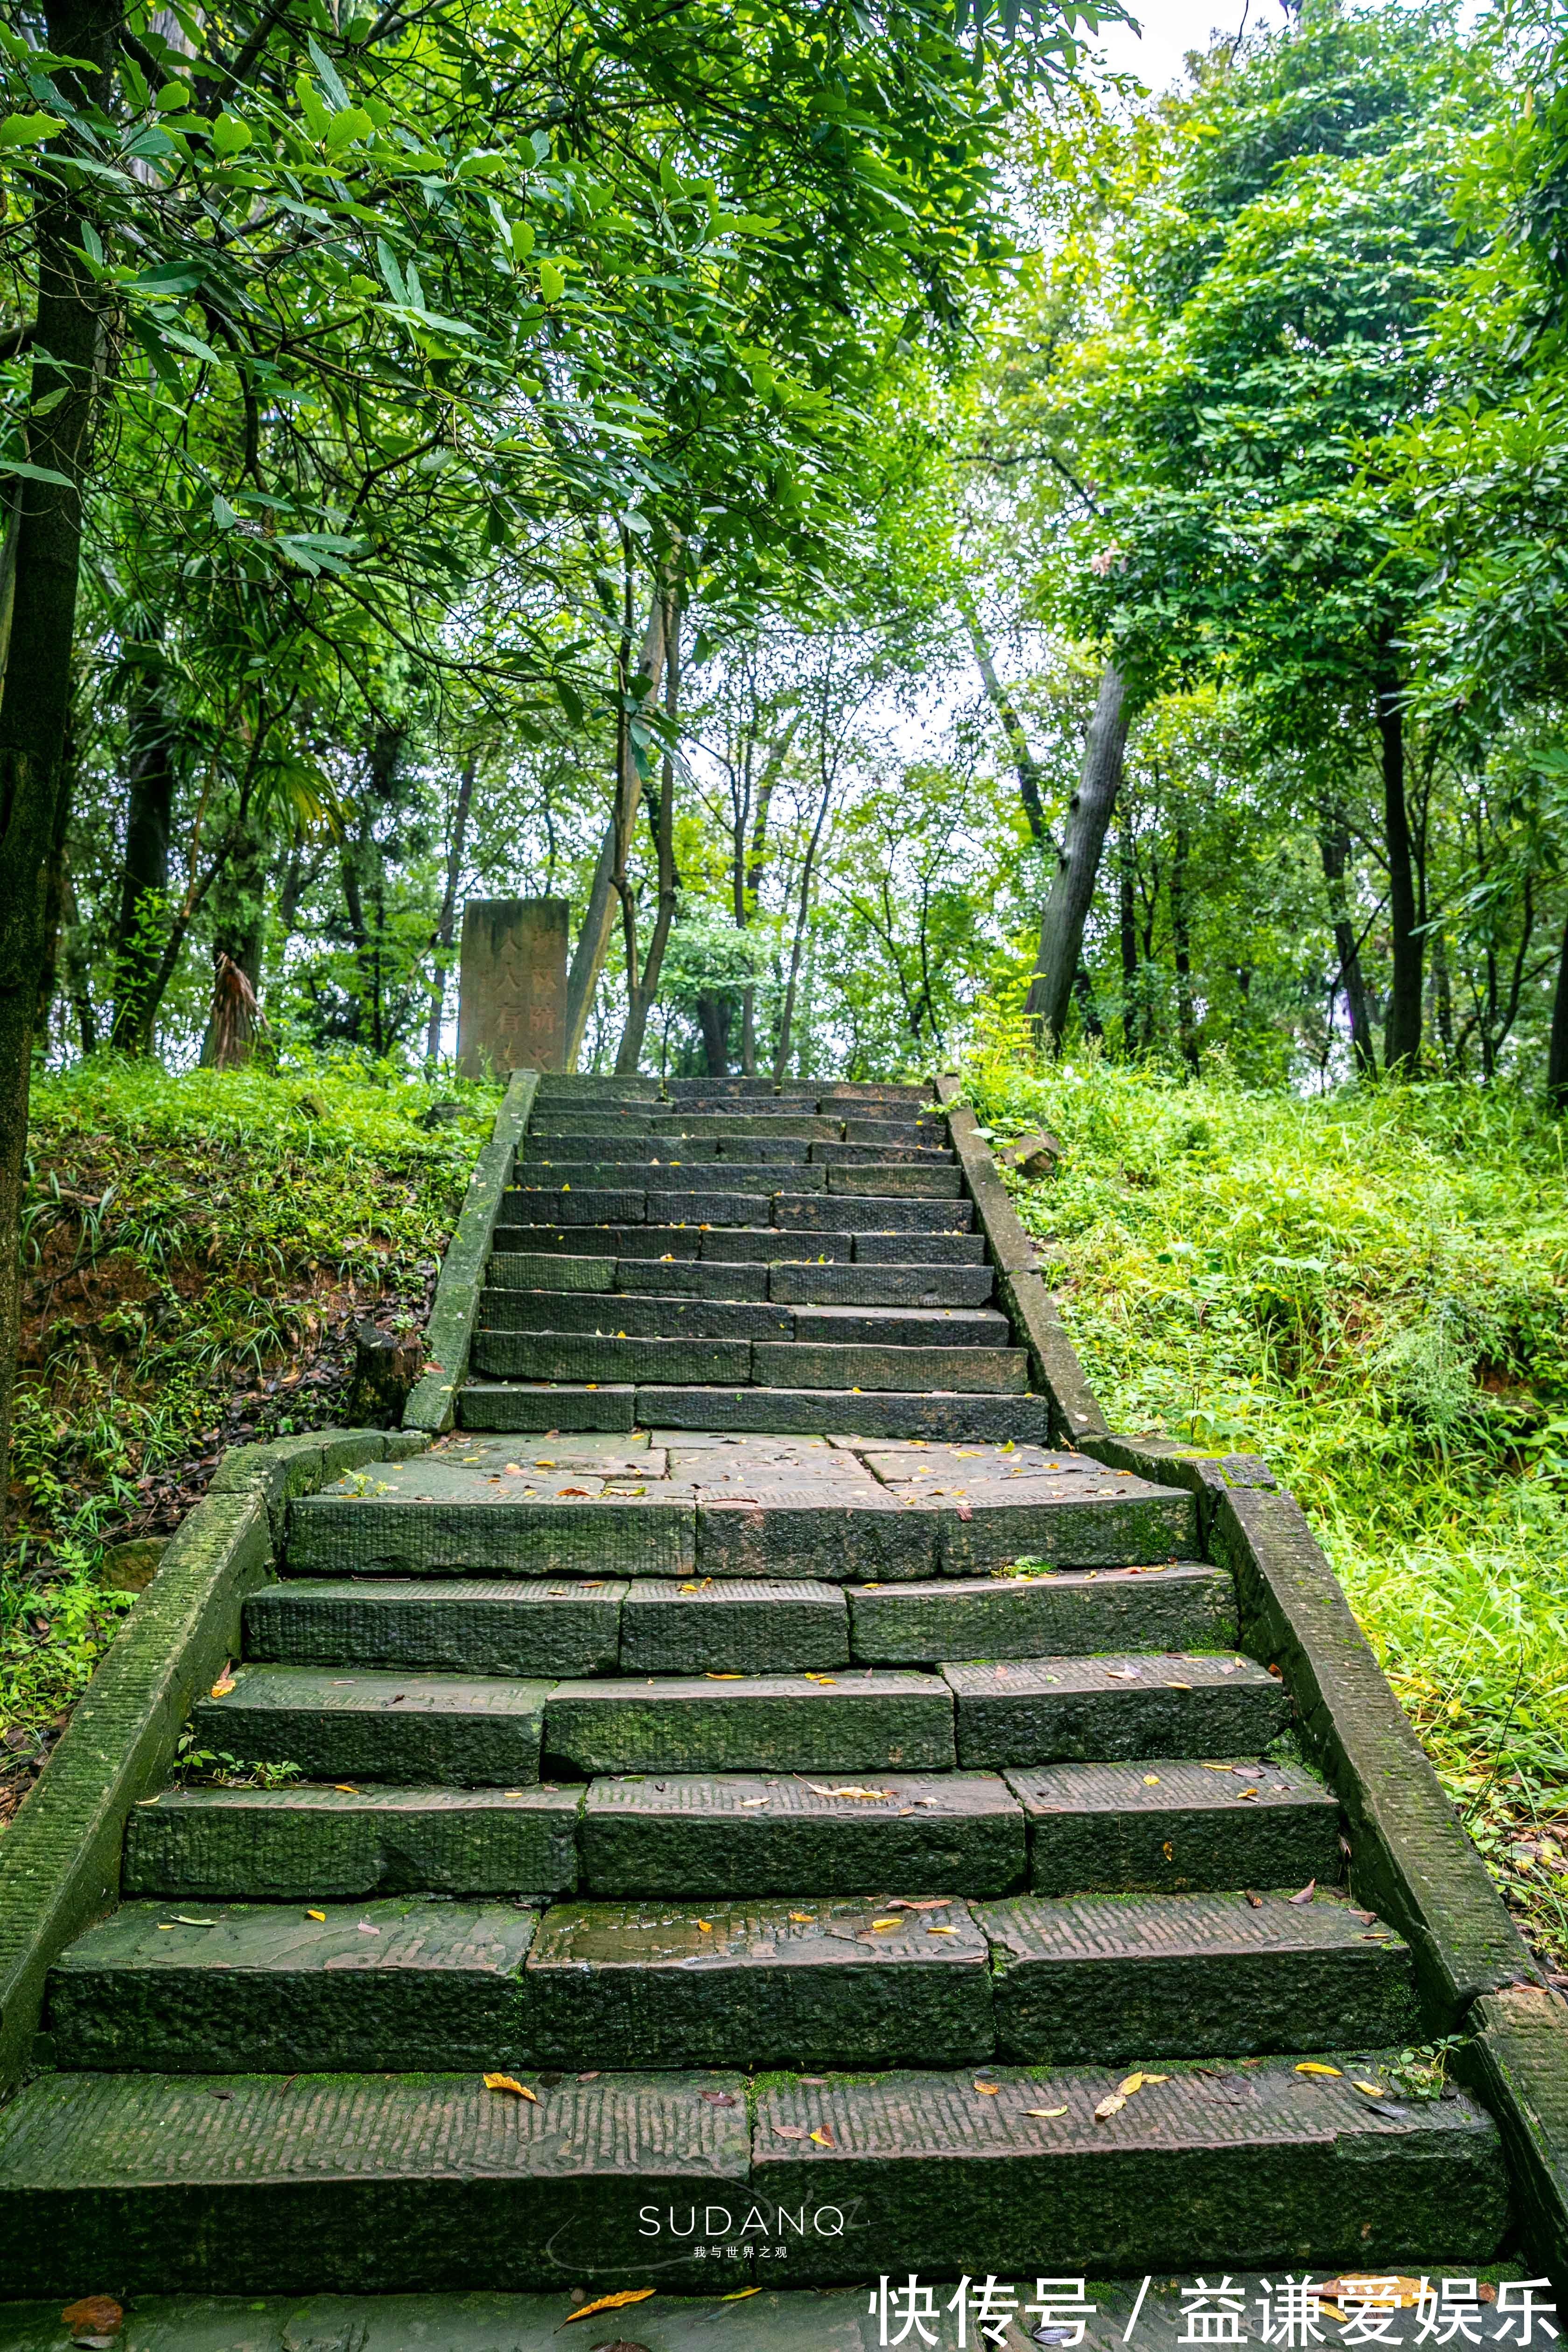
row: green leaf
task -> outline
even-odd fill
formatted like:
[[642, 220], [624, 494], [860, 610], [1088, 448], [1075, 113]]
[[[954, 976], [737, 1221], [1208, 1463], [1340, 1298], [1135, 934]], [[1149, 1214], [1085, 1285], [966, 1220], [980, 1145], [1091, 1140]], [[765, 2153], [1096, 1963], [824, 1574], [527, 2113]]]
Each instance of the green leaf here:
[[213, 146], [218, 156], [226, 159], [240, 152], [252, 144], [254, 135], [249, 126], [240, 118], [226, 110], [217, 117], [212, 127]]
[[548, 304], [559, 301], [564, 293], [566, 282], [564, 272], [557, 264], [546, 259], [540, 264], [540, 282], [542, 298]]
[[64, 119], [48, 113], [37, 112], [29, 114], [11, 114], [0, 119], [0, 149], [16, 148], [41, 143], [64, 128]]
[[37, 467], [26, 462], [0, 456], [0, 471], [12, 476], [68, 488], [75, 487], [68, 478], [56, 471]]
[[340, 111], [351, 107], [352, 101], [333, 63], [312, 35], [307, 38], [308, 51], [332, 107]]

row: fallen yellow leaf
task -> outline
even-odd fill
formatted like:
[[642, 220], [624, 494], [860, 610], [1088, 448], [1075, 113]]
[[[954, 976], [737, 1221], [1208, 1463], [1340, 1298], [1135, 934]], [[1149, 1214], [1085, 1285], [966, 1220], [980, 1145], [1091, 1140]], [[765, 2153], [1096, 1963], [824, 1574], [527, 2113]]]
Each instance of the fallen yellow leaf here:
[[1161, 1785], [1158, 1776], [1151, 1775], [1144, 1775], [1143, 1780], [1143, 1785], [1152, 1787]]
[[347, 1793], [360, 1793], [359, 1789], [353, 1784], [341, 1783], [332, 1785], [337, 1792]]
[[1373, 2098], [1384, 2098], [1386, 2095], [1386, 2091], [1383, 2086], [1352, 2077], [1353, 2087]]
[[319, 1922], [324, 1922], [326, 1916], [322, 1910], [309, 1907], [304, 1914], [307, 1917]]
[[1068, 2111], [1065, 2105], [1047, 2109], [1029, 2109], [1023, 2111], [1028, 2116], [1044, 2118], [1056, 2118], [1065, 2116]]
[[220, 1679], [211, 1686], [210, 1696], [215, 1698], [219, 1698], [229, 1694], [236, 1686], [234, 1678]]
[[812, 1924], [815, 1919], [815, 1915], [795, 1912], [792, 1912], [788, 1915], [791, 1921], [799, 1924]]
[[874, 1919], [870, 1924], [873, 1931], [885, 1931], [896, 1928], [903, 1924], [897, 1916]]
[[701, 1932], [712, 1932], [712, 1923], [700, 1917], [696, 1924]]
[[1095, 2121], [1106, 2121], [1123, 2108], [1126, 2103], [1125, 2097], [1119, 2094], [1111, 2094], [1100, 2102], [1093, 2111]]
[[531, 2103], [539, 2104], [537, 2093], [510, 2075], [501, 2073], [486, 2073], [482, 2077], [485, 2087], [493, 2091], [500, 2091], [515, 2095]]
[[942, 1936], [956, 1936], [959, 1931], [955, 1926], [928, 1922], [926, 1928], [928, 1934]]
[[728, 2303], [749, 2298], [762, 2292], [761, 2286], [752, 2286], [719, 2297], [721, 2303]]
[[1000, 2085], [978, 2080], [973, 2086], [977, 2093], [986, 2095], [999, 2095]]
[[825, 2147], [833, 2147], [837, 2145], [828, 2127], [824, 2126], [811, 2131], [809, 2137], [813, 2142]]
[[1300, 2074], [1340, 2077], [1342, 2071], [1334, 2066], [1316, 2062], [1302, 2062], [1296, 2066], [1294, 2071]]
[[658, 2292], [656, 2288], [647, 2288], [622, 2291], [587, 2302], [571, 2312], [563, 2325], [571, 2324], [605, 2311], [622, 2308], [647, 2300]]
[[1118, 2095], [1124, 2099], [1135, 2093], [1144, 2084], [1145, 2077], [1142, 2072], [1134, 2072], [1121, 2081], [1118, 2085]]

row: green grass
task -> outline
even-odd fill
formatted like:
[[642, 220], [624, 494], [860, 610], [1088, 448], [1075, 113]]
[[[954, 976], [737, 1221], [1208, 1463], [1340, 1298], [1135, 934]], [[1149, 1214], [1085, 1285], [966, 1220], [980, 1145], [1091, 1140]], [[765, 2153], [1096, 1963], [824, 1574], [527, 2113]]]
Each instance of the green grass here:
[[[5, 1553], [0, 1559], [0, 1709], [14, 1800], [91, 1671], [128, 1601], [98, 1582], [105, 1545], [122, 1536], [169, 1532], [204, 1488], [224, 1444], [341, 1421], [353, 1317], [369, 1312], [406, 1327], [417, 1322], [496, 1102], [494, 1090], [445, 1081], [436, 1087], [384, 1069], [345, 1063], [179, 1074], [106, 1056], [35, 1083], [24, 1234], [23, 1341]], [[426, 1130], [417, 1123], [435, 1098], [463, 1105], [463, 1117]]]
[[1042, 1123], [1067, 1147], [1055, 1178], [1016, 1187], [1023, 1221], [1056, 1245], [1058, 1291], [1071, 1334], [1112, 1425], [1264, 1454], [1300, 1499], [1432, 1759], [1504, 1892], [1557, 1968], [1568, 1963], [1568, 1192], [1565, 1129], [1510, 1092], [1436, 1084], [1347, 1090], [1323, 1098], [1251, 1090], [1217, 1072], [1198, 1082], [1091, 1058], [1037, 1070], [1005, 1039], [969, 1069], [966, 1091], [998, 1139]]

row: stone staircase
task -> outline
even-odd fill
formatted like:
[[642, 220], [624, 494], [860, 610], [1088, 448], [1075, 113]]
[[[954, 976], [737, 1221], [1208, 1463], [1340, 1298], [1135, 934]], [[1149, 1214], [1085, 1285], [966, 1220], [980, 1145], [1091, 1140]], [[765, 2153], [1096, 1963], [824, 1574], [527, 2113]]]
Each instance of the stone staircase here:
[[1300, 1758], [1280, 1675], [1240, 1649], [1230, 1577], [1200, 1558], [1193, 1497], [1051, 1447], [935, 1107], [914, 1088], [671, 1088], [558, 1079], [542, 1085], [503, 1218], [455, 1434], [290, 1505], [283, 1576], [247, 1604], [244, 1659], [195, 1710], [200, 1747], [300, 1772], [274, 1786], [170, 1787], [132, 1815], [120, 1907], [70, 1947], [53, 1973], [47, 2020], [58, 2063], [13, 2105], [0, 2153], [0, 2273], [7, 2291], [253, 2291], [805, 2286], [902, 2273], [1106, 2273], [1292, 2263], [1373, 2271], [1492, 2255], [1508, 2224], [1502, 2155], [1493, 2122], [1468, 2095], [1408, 2096], [1394, 2069], [1423, 2025], [1405, 1945], [1343, 1892], [1338, 1804]]

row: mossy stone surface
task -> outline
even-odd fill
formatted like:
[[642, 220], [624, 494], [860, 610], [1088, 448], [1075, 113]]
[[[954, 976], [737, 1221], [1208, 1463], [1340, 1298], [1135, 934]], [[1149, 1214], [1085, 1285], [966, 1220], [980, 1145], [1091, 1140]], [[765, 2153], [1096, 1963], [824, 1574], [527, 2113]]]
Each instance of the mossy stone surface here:
[[640, 1681], [566, 1682], [557, 1685], [549, 1703], [545, 1745], [550, 1755], [579, 1772], [799, 1770], [814, 1775], [952, 1769], [953, 1759], [951, 1700], [940, 1677], [918, 1674], [856, 1674], [827, 1682], [790, 1675], [750, 1676], [730, 1681], [679, 1677]]
[[1194, 1566], [1140, 1571], [1119, 1570], [960, 1581], [939, 1579], [876, 1591], [854, 1586], [849, 1593], [854, 1655], [868, 1664], [921, 1664], [977, 1657], [1024, 1658], [1109, 1651], [1134, 1638], [1150, 1645], [1217, 1647], [1237, 1638], [1234, 1590], [1225, 1571]]
[[332, 1669], [258, 1664], [237, 1667], [230, 1692], [199, 1701], [191, 1715], [200, 1746], [248, 1761], [293, 1762], [310, 1779], [503, 1787], [536, 1781], [547, 1682], [363, 1669]]

